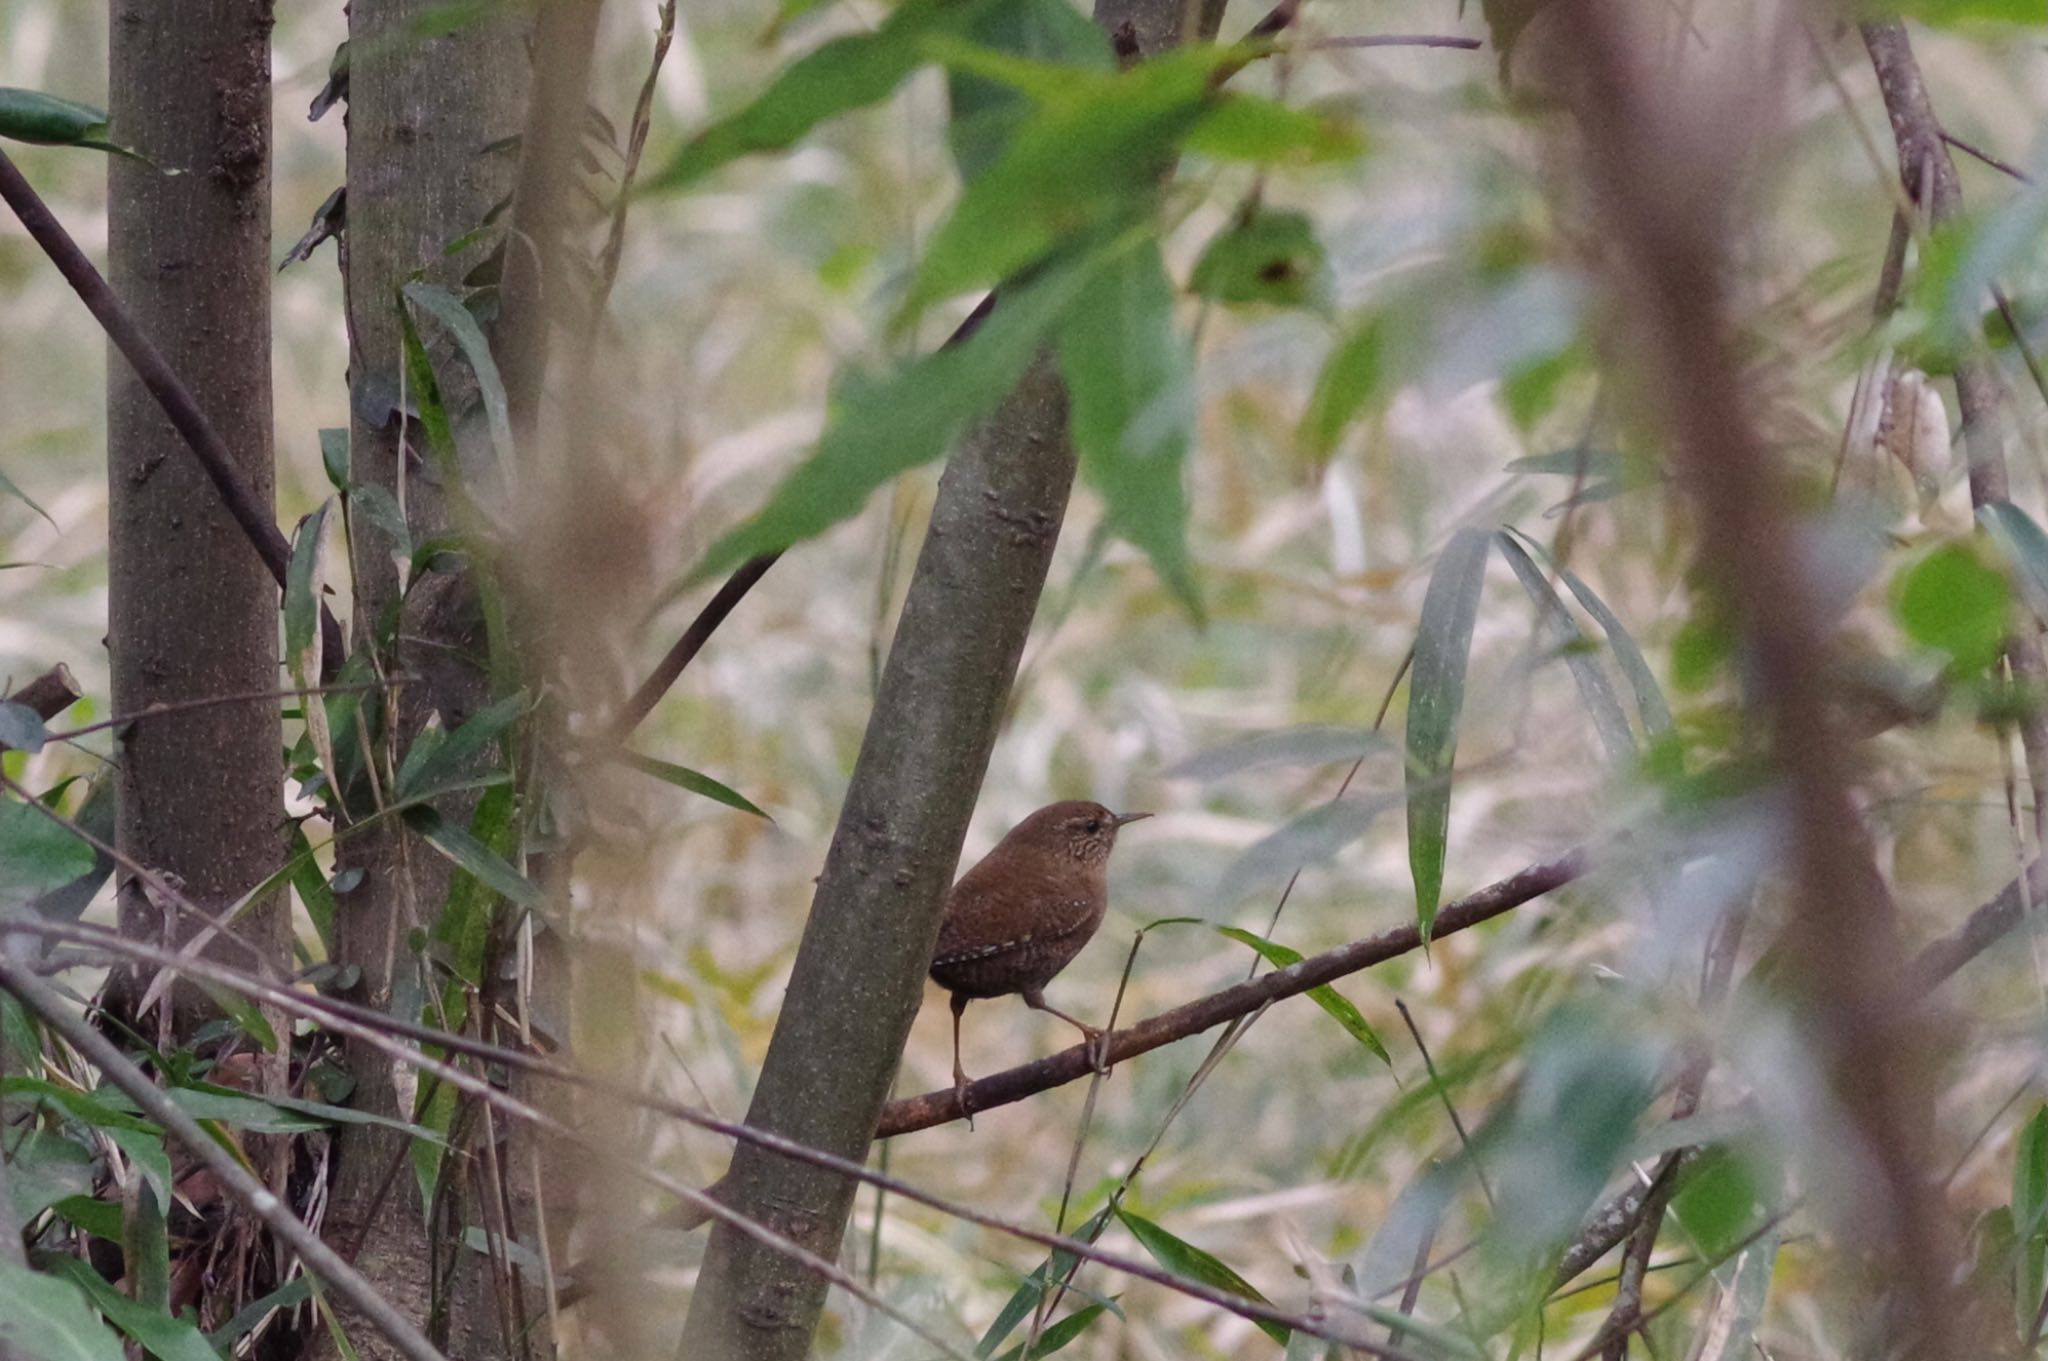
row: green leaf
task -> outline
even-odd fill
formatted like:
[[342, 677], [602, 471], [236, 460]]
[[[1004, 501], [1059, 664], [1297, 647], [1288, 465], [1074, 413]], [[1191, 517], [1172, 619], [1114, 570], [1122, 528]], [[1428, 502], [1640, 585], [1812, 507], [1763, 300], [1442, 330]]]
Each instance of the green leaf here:
[[2015, 1258], [2015, 1299], [2020, 1337], [2031, 1338], [2048, 1280], [2048, 1105], [2038, 1108], [2021, 1131], [2015, 1147], [2011, 1200], [2011, 1211], [2017, 1247]]
[[968, 184], [947, 220], [934, 232], [904, 302], [906, 313], [965, 291], [1004, 282], [1065, 244], [1097, 231], [1117, 231], [1149, 216], [1179, 139], [1205, 109], [1218, 50], [1206, 47], [1176, 51], [1112, 76], [1091, 76], [1069, 67], [1056, 67], [1071, 92], [1041, 106], [1016, 128], [1001, 157]]
[[1081, 1336], [1110, 1306], [1103, 1303], [1093, 1303], [1075, 1311], [1061, 1320], [1046, 1327], [1026, 1356], [1025, 1345], [1021, 1343], [1003, 1354], [999, 1361], [1033, 1361], [1056, 1353]]
[[451, 733], [444, 729], [424, 729], [408, 750], [395, 781], [395, 800], [402, 804], [417, 804], [451, 792], [495, 785], [510, 777], [501, 769], [479, 771], [478, 762], [527, 710], [524, 694], [512, 694], [477, 712]]
[[1208, 243], [1190, 278], [1191, 291], [1224, 303], [1266, 303], [1296, 307], [1326, 300], [1330, 288], [1326, 258], [1307, 215], [1295, 211], [1265, 209], [1226, 228]]
[[253, 1329], [274, 1309], [288, 1308], [304, 1301], [312, 1296], [312, 1283], [310, 1277], [300, 1276], [246, 1306], [235, 1314], [228, 1322], [208, 1336], [209, 1343], [223, 1355], [230, 1355], [234, 1343]]
[[362, 513], [371, 524], [389, 539], [391, 556], [408, 563], [409, 577], [418, 570], [410, 564], [413, 554], [409, 527], [391, 492], [381, 484], [366, 483], [353, 489], [349, 494], [352, 507]]
[[[434, 924], [434, 939], [446, 948], [441, 960], [460, 983], [480, 988], [484, 981], [491, 912], [498, 896], [474, 875], [459, 872], [449, 885], [444, 905]], [[471, 819], [470, 830], [475, 839], [501, 857], [514, 853], [517, 846], [516, 796], [508, 784], [486, 791]], [[463, 1006], [462, 998], [451, 999], [451, 1006]]]
[[1894, 581], [1893, 611], [1907, 635], [1920, 645], [1948, 655], [1955, 670], [1966, 677], [1982, 674], [1998, 659], [2010, 630], [2010, 589], [2005, 575], [1985, 561], [1973, 544], [1954, 541], [1935, 548]]
[[51, 145], [94, 146], [104, 142], [108, 129], [108, 117], [103, 111], [84, 104], [36, 91], [10, 87], [0, 87], [0, 137], [36, 144]]
[[507, 394], [488, 341], [474, 315], [451, 290], [441, 285], [416, 282], [405, 285], [401, 293], [414, 304], [436, 318], [452, 335], [474, 374], [485, 410], [501, 472], [509, 477], [514, 464], [514, 446]]
[[10, 1131], [6, 1143], [8, 1205], [0, 1207], [13, 1213], [12, 1223], [24, 1224], [44, 1210], [73, 1197], [89, 1195], [93, 1185], [95, 1157], [94, 1151], [52, 1130], [30, 1126]]
[[0, 701], [0, 749], [12, 748], [30, 754], [41, 752], [47, 740], [47, 727], [41, 716], [34, 710], [20, 703]]
[[2048, 623], [2048, 535], [2026, 512], [2010, 502], [1998, 501], [1980, 508], [1976, 516], [2013, 565], [2020, 593], [2038, 618]]
[[39, 1102], [54, 1106], [73, 1119], [99, 1130], [120, 1130], [161, 1136], [157, 1127], [121, 1108], [127, 1099], [112, 1089], [90, 1095], [43, 1079], [15, 1076], [0, 1078], [0, 1099], [8, 1099], [7, 1104], [33, 1105]]
[[1218, 99], [1183, 139], [1184, 150], [1209, 157], [1271, 166], [1310, 165], [1353, 159], [1365, 152], [1367, 142], [1357, 125], [1338, 115], [1302, 109], [1254, 96], [1227, 94]]
[[[1329, 984], [1310, 989], [1308, 995], [1362, 1045], [1391, 1068], [1391, 1058], [1383, 1043], [1355, 1005]], [[1222, 934], [1252, 948], [1275, 967], [1282, 968], [1300, 962], [1303, 957], [1300, 952], [1278, 944], [1241, 928], [1220, 926], [1215, 928]]]
[[449, 823], [433, 810], [422, 806], [407, 809], [403, 815], [406, 824], [443, 855], [495, 891], [521, 907], [537, 909], [545, 902], [540, 890], [496, 853], [461, 828]]
[[1561, 653], [1572, 673], [1582, 700], [1604, 745], [1609, 760], [1619, 765], [1632, 765], [1637, 752], [1636, 744], [1610, 680], [1586, 638], [1526, 549], [1508, 532], [1497, 533], [1497, 543], [1505, 559], [1537, 609], [1540, 627], [1548, 636], [1545, 644]]
[[59, 887], [92, 871], [95, 857], [92, 847], [36, 808], [12, 797], [0, 797], [0, 910], [25, 903], [40, 894]]
[[288, 862], [289, 878], [307, 912], [322, 946], [322, 954], [330, 960], [334, 955], [333, 927], [335, 902], [332, 886], [315, 859], [301, 822], [293, 820], [289, 829]]
[[1274, 766], [1322, 765], [1391, 749], [1392, 741], [1381, 733], [1368, 729], [1318, 725], [1305, 725], [1246, 737], [1186, 759], [1163, 771], [1164, 778], [1210, 781], [1250, 770]]
[[9, 496], [20, 501], [42, 518], [54, 529], [58, 528], [56, 523], [41, 506], [32, 499], [4, 474], [0, 472], [0, 495]]
[[1384, 381], [1382, 355], [1384, 328], [1378, 315], [1369, 317], [1333, 349], [1317, 380], [1297, 436], [1305, 452], [1318, 462], [1329, 458], [1347, 426], [1380, 391]]
[[425, 436], [430, 465], [450, 490], [459, 489], [462, 484], [461, 471], [453, 429], [443, 402], [431, 360], [401, 293], [394, 301], [399, 317], [409, 399]]
[[1707, 1148], [1684, 1172], [1683, 1181], [1671, 1203], [1672, 1212], [1699, 1252], [1711, 1261], [1726, 1258], [1756, 1226], [1758, 1215], [1757, 1184], [1746, 1158], [1725, 1146]]
[[1188, 508], [1182, 470], [1193, 437], [1196, 414], [1192, 347], [1173, 325], [1174, 292], [1156, 243], [1148, 239], [1110, 259], [1076, 300], [1059, 326], [1056, 345], [1070, 396], [1070, 422], [1082, 476], [1102, 495], [1111, 528], [1146, 553], [1164, 581], [1199, 623], [1202, 616], [1201, 598], [1186, 544]]
[[284, 599], [285, 643], [287, 660], [299, 674], [311, 674], [304, 661], [317, 635], [319, 611], [319, 556], [329, 502], [324, 502], [298, 527], [287, 572]]
[[[1019, 1324], [1033, 1313], [1048, 1287], [1072, 1272], [1080, 1259], [1068, 1252], [1055, 1249], [1020, 1285], [977, 1344], [974, 1355], [986, 1361]], [[1091, 1244], [1097, 1241], [1110, 1219], [1111, 1209], [1106, 1206], [1069, 1235], [1080, 1242]]]
[[787, 148], [828, 118], [884, 99], [925, 60], [918, 41], [927, 32], [963, 33], [1005, 0], [905, 0], [876, 30], [833, 40], [787, 66], [764, 94], [739, 112], [708, 127], [686, 144], [663, 167], [643, 181], [643, 191], [679, 190], [745, 154]]
[[2038, 27], [2048, 18], [2038, 0], [1869, 0], [1856, 7], [1867, 17], [1912, 19], [1935, 27], [1956, 26], [1977, 23], [1998, 23]]
[[82, 1259], [52, 1256], [46, 1259], [49, 1270], [80, 1288], [113, 1325], [161, 1361], [220, 1361], [210, 1344], [189, 1319], [170, 1316], [163, 1311], [124, 1296]]
[[8, 1306], [0, 1312], [0, 1354], [22, 1357], [29, 1361], [125, 1361], [121, 1341], [100, 1319], [76, 1285], [0, 1258], [0, 1298]]
[[[1654, 739], [1669, 734], [1673, 729], [1672, 715], [1653, 670], [1631, 634], [1598, 594], [1569, 569], [1558, 568], [1559, 575], [1573, 595], [1601, 627], [1625, 677], [1629, 681], [1645, 731]], [[1512, 530], [1532, 552], [1550, 564], [1550, 557], [1525, 534]]]
[[123, 1208], [122, 1246], [127, 1278], [136, 1304], [151, 1312], [168, 1309], [170, 1283], [169, 1242], [164, 1206], [169, 1197], [160, 1198], [155, 1188], [145, 1183], [125, 1202]]
[[765, 811], [731, 788], [708, 776], [684, 766], [628, 751], [622, 759], [633, 768], [682, 789], [711, 799], [728, 807], [774, 821]]
[[[1182, 1240], [1154, 1222], [1120, 1208], [1116, 1216], [1151, 1256], [1167, 1270], [1210, 1286], [1262, 1304], [1271, 1303], [1235, 1271], [1211, 1254]], [[1276, 1323], [1258, 1320], [1255, 1325], [1282, 1347], [1288, 1343], [1290, 1330]]]
[[1300, 814], [1250, 847], [1226, 871], [1214, 897], [1221, 904], [1236, 903], [1252, 890], [1273, 887], [1298, 870], [1329, 860], [1341, 849], [1362, 837], [1380, 815], [1393, 809], [1402, 801], [1396, 796], [1384, 793], [1352, 793]]
[[[992, 51], [1041, 62], [1071, 65], [1085, 71], [1107, 73], [1115, 63], [1102, 29], [1079, 12], [1068, 0], [1012, 0], [984, 12], [966, 34], [968, 39]], [[1032, 97], [1015, 86], [970, 69], [963, 63], [949, 71], [949, 144], [963, 181], [970, 181], [999, 158], [1014, 131], [1037, 107]]]
[[1468, 658], [1492, 534], [1470, 527], [1457, 532], [1441, 553], [1425, 594], [1411, 669], [1406, 738], [1407, 755], [1406, 774], [1409, 855], [1422, 938], [1427, 942], [1439, 907], [1446, 855], [1453, 771]]
[[318, 433], [324, 471], [333, 490], [346, 494], [350, 491], [349, 481], [351, 466], [350, 431], [346, 428], [321, 428]]
[[983, 323], [967, 339], [912, 362], [880, 381], [851, 387], [828, 415], [827, 426], [813, 455], [781, 484], [762, 511], [718, 541], [691, 574], [685, 585], [697, 584], [759, 554], [777, 551], [809, 538], [858, 513], [870, 492], [894, 476], [937, 458], [979, 418], [1003, 400], [1030, 363], [1046, 334], [1094, 276], [1096, 259], [1079, 252], [1005, 293]]

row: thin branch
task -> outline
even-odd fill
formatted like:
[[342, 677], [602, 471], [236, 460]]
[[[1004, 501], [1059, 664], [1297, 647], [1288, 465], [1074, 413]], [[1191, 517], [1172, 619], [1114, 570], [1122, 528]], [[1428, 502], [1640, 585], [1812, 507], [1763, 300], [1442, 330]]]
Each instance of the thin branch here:
[[232, 1155], [87, 1022], [71, 1013], [59, 995], [20, 963], [0, 952], [0, 988], [15, 997], [27, 1011], [64, 1039], [212, 1173], [219, 1183], [286, 1245], [330, 1288], [382, 1332], [409, 1361], [446, 1361], [441, 1352], [399, 1311], [286, 1207]]
[[[125, 357], [197, 460], [228, 511], [281, 590], [285, 582], [292, 549], [274, 520], [273, 513], [242, 478], [231, 452], [192, 394], [113, 290], [4, 151], [0, 151], [0, 199], [5, 201]], [[322, 604], [323, 670], [338, 669], [345, 655], [339, 624]]]
[[537, 1074], [620, 1095], [653, 1110], [789, 1158], [867, 1182], [958, 1219], [1054, 1250], [1069, 1253], [1256, 1321], [1275, 1323], [1399, 1361], [1406, 1356], [1319, 1319], [1297, 1315], [1174, 1275], [1156, 1266], [1082, 1241], [1038, 1230], [972, 1209], [855, 1162], [746, 1125], [728, 1121], [512, 1050], [402, 1021], [389, 1015], [273, 983], [200, 957], [185, 958], [99, 927], [31, 919], [0, 919], [0, 938], [13, 932], [78, 943], [208, 981], [375, 1047], [395, 1062], [410, 1066], [550, 1135], [582, 1147], [795, 1260], [898, 1321], [950, 1356], [962, 1355], [869, 1292], [839, 1268], [725, 1206], [711, 1190], [700, 1190], [630, 1160], [595, 1137], [577, 1130], [468, 1073], [392, 1038], [402, 1034], [459, 1054], [489, 1057]]
[[2022, 183], [2033, 184], [2033, 178], [2024, 171], [1980, 148], [1956, 136], [1944, 129], [1939, 133], [1942, 141]]
[[644, 720], [737, 605], [782, 555], [778, 552], [757, 556], [735, 570], [628, 700], [609, 731], [612, 744], [622, 744]]
[[658, 79], [673, 40], [678, 0], [662, 0], [659, 8], [652, 57], [635, 106], [622, 168], [606, 239], [598, 260], [598, 278], [590, 311], [590, 333], [594, 335], [608, 307], [622, 254], [627, 216], [644, 148], [651, 129], [652, 108], [658, 87]]
[[231, 704], [294, 699], [307, 695], [345, 694], [395, 688], [412, 682], [412, 677], [399, 676], [385, 680], [295, 689], [251, 691], [172, 702], [158, 702], [128, 714], [120, 715], [71, 729], [49, 732], [46, 736], [49, 741], [70, 741], [97, 731], [122, 727], [160, 716]]
[[1376, 35], [1372, 36], [1340, 36], [1315, 39], [1308, 45], [1312, 50], [1398, 47], [1451, 48], [1477, 51], [1482, 45], [1481, 39], [1443, 35]]
[[[1117, 1063], [1247, 1015], [1272, 1002], [1293, 996], [1422, 947], [1418, 931], [1412, 923], [1369, 936], [1207, 996], [1103, 1037], [1107, 1060]], [[1583, 875], [1590, 864], [1590, 854], [1583, 847], [1526, 868], [1442, 909], [1432, 937], [1464, 930], [1509, 911]], [[979, 1113], [1082, 1078], [1092, 1071], [1085, 1045], [1080, 1045], [971, 1083], [965, 1091], [970, 1109]], [[876, 1137], [892, 1137], [964, 1118], [957, 1094], [950, 1088], [889, 1103], [883, 1112]]]

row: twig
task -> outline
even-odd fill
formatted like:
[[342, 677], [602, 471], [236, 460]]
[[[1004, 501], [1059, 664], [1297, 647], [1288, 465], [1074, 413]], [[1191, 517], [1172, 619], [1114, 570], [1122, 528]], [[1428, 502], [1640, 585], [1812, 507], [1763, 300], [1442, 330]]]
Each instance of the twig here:
[[1373, 36], [1340, 36], [1315, 39], [1309, 45], [1313, 50], [1395, 47], [1449, 48], [1475, 50], [1482, 46], [1481, 39], [1441, 35], [1377, 35]]
[[120, 727], [156, 717], [205, 708], [240, 703], [294, 699], [302, 696], [353, 693], [394, 688], [410, 683], [414, 678], [401, 676], [385, 680], [294, 689], [251, 691], [172, 702], [157, 702], [135, 711], [71, 729], [49, 732], [46, 736], [49, 741], [69, 741], [98, 731]]
[[[1296, 995], [1420, 948], [1420, 933], [1412, 923], [1357, 940], [1155, 1016], [1103, 1038], [1108, 1061], [1118, 1062], [1248, 1015], [1271, 1002]], [[1589, 866], [1590, 854], [1582, 848], [1536, 864], [1443, 908], [1431, 938], [1470, 928], [1513, 909], [1581, 876]], [[1083, 1044], [977, 1081], [966, 1088], [969, 1107], [979, 1113], [1084, 1077], [1092, 1068]], [[890, 1103], [883, 1111], [876, 1137], [891, 1137], [963, 1118], [956, 1092], [946, 1089]]]
[[395, 1062], [408, 1065], [542, 1131], [580, 1146], [785, 1254], [908, 1327], [951, 1357], [961, 1355], [831, 1264], [723, 1205], [712, 1191], [697, 1189], [628, 1159], [597, 1138], [577, 1130], [460, 1069], [391, 1038], [403, 1034], [457, 1053], [491, 1057], [546, 1077], [573, 1082], [641, 1102], [647, 1108], [800, 1161], [873, 1184], [958, 1219], [1060, 1252], [1070, 1253], [1256, 1321], [1271, 1322], [1401, 1361], [1404, 1357], [1325, 1321], [1303, 1317], [1180, 1277], [1138, 1259], [977, 1211], [855, 1162], [743, 1124], [724, 1120], [511, 1050], [399, 1020], [383, 1013], [278, 985], [200, 957], [187, 959], [99, 927], [22, 918], [0, 920], [0, 936], [21, 933], [80, 943], [215, 983], [374, 1047]]
[[20, 963], [0, 952], [0, 988], [14, 996], [24, 1008], [66, 1041], [181, 1145], [282, 1242], [289, 1246], [324, 1283], [382, 1332], [409, 1361], [446, 1361], [442, 1354], [417, 1327], [290, 1211], [233, 1156], [88, 1023], [69, 1012], [59, 995]]
[[676, 0], [663, 0], [659, 8], [652, 57], [635, 106], [617, 192], [605, 242], [599, 254], [597, 282], [589, 312], [591, 335], [601, 322], [613, 290], [622, 253], [627, 215], [644, 148], [651, 129], [652, 106], [657, 92], [658, 79], [673, 39], [677, 6]]
[[653, 709], [735, 607], [781, 556], [780, 551], [753, 558], [737, 569], [699, 613], [653, 671], [628, 700], [610, 729], [611, 742], [621, 744]]
[[[0, 151], [0, 199], [5, 201], [125, 357], [201, 465], [228, 512], [282, 590], [292, 550], [269, 510], [241, 476], [232, 454], [192, 394], [101, 275], [4, 151]], [[338, 622], [322, 604], [323, 672], [338, 669], [346, 655]]]
[[1405, 1001], [1397, 997], [1395, 1005], [1420, 1053], [1430, 1080], [1447, 1113], [1465, 1156], [1470, 1161], [1484, 1197], [1490, 1209], [1496, 1206], [1494, 1194], [1468, 1132], [1447, 1088], [1443, 1084], [1432, 1057]]
[[1942, 141], [2022, 183], [2031, 184], [2034, 180], [2026, 172], [1943, 129], [1940, 133]]

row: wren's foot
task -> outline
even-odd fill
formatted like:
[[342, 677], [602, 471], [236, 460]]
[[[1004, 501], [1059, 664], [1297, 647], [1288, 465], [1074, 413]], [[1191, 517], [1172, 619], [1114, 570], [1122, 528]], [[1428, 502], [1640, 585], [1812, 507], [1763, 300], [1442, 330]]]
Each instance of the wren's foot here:
[[969, 1092], [969, 1080], [963, 1071], [956, 1067], [954, 1074], [954, 1095], [961, 1114], [966, 1120], [970, 1131], [974, 1129], [973, 1120], [974, 1110]]
[[1092, 1071], [1098, 1075], [1106, 1077], [1111, 1071], [1108, 1055], [1108, 1033], [1093, 1027], [1084, 1027], [1085, 1035], [1084, 1046]]

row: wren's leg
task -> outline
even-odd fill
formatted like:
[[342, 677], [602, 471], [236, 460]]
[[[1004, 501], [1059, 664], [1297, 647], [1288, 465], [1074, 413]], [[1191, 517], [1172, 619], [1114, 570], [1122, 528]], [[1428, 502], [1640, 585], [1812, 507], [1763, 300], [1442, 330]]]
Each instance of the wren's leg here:
[[970, 1000], [965, 994], [956, 992], [951, 995], [951, 1008], [953, 1024], [953, 1074], [956, 1099], [963, 1114], [967, 1117], [970, 1129], [972, 1128], [972, 1115], [967, 1092], [968, 1080], [961, 1062], [960, 1049], [961, 1018]]
[[1028, 990], [1021, 994], [1029, 1007], [1054, 1015], [1081, 1030], [1085, 1038], [1089, 1060], [1095, 1071], [1106, 1075], [1109, 1071], [1104, 1032], [1048, 1004], [1040, 990]]

